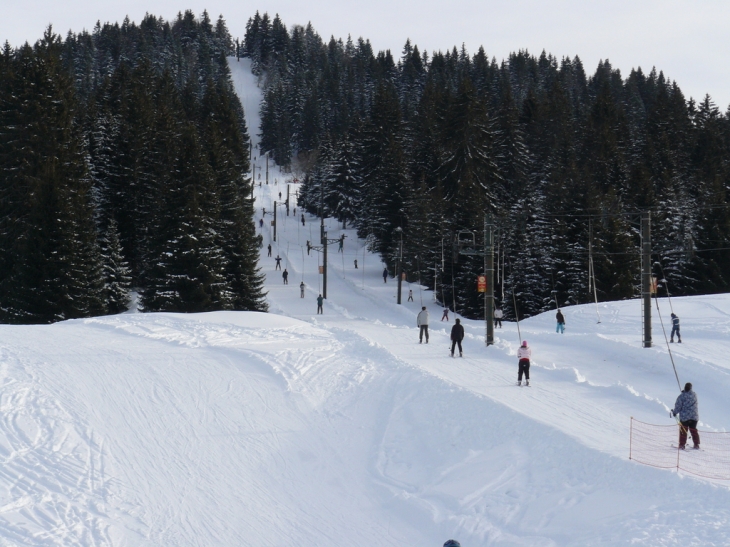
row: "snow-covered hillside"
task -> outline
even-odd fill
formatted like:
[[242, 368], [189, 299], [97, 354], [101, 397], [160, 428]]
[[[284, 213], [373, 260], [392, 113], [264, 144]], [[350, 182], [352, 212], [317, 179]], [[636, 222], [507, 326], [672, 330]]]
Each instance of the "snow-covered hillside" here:
[[[666, 426], [678, 389], [657, 318], [654, 330], [656, 348], [641, 349], [639, 302], [601, 303], [599, 325], [594, 305], [566, 308], [567, 333], [556, 335], [553, 313], [526, 320], [519, 327], [533, 349], [532, 388], [516, 388], [517, 326], [506, 323], [493, 347], [484, 347], [482, 322], [466, 321], [465, 358], [448, 357], [448, 323], [442, 323], [431, 294], [412, 284], [415, 302], [395, 303], [395, 282], [382, 283], [382, 265], [348, 229], [343, 254], [330, 249], [328, 294], [323, 315], [315, 315], [321, 257], [303, 247], [318, 236], [318, 220], [305, 215], [305, 224], [281, 210], [276, 243], [267, 224], [262, 233], [291, 275], [287, 286], [262, 248], [271, 313], [130, 314], [40, 326], [0, 326], [0, 545], [163, 546], [438, 546], [453, 536], [464, 546], [727, 545], [730, 541], [730, 490], [728, 485], [643, 466], [628, 460], [629, 417]], [[671, 300], [682, 321], [683, 344], [672, 347], [681, 382], [692, 381], [700, 398], [701, 430], [729, 431], [730, 295]], [[232, 62], [233, 77], [246, 109], [251, 135], [257, 133], [257, 88], [245, 61]], [[285, 191], [286, 176], [272, 167], [270, 185], [255, 189], [258, 215]], [[423, 303], [431, 310], [431, 343], [419, 345], [414, 315]], [[328, 222], [330, 238], [341, 234], [336, 222]], [[663, 315], [668, 316], [669, 302], [660, 300]], [[298, 294], [301, 280], [306, 286], [304, 299]]]

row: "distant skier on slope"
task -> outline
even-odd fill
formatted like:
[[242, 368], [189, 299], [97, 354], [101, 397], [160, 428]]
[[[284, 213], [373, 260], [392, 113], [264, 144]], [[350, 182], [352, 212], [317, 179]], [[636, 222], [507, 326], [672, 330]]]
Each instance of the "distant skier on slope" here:
[[288, 284], [288, 270], [285, 268], [282, 274], [283, 282], [284, 284]]
[[271, 244], [268, 244], [268, 248], [267, 246], [268, 252], [268, 257], [271, 257], [272, 255], [272, 248]]
[[305, 226], [305, 218], [303, 212], [301, 215], [301, 220], [302, 226]]
[[459, 351], [460, 357], [463, 357], [462, 342], [464, 338], [464, 329], [460, 322], [459, 318], [455, 318], [455, 324], [452, 328], [451, 333], [451, 339], [452, 343], [451, 348], [451, 357], [454, 357], [455, 346], [458, 344]]
[[300, 298], [304, 298], [305, 294], [305, 285], [303, 281], [300, 284]]
[[494, 324], [495, 328], [497, 327], [502, 328], [502, 326], [503, 312], [501, 308], [497, 307], [494, 312]]
[[427, 310], [426, 306], [423, 306], [417, 317], [417, 325], [420, 329], [419, 334], [419, 343], [422, 343], [424, 334], [425, 332], [426, 342], [428, 345], [429, 337], [428, 329], [429, 319], [429, 314]]
[[317, 297], [317, 314], [323, 314], [323, 298], [321, 294]]
[[275, 259], [276, 263], [275, 266], [275, 270], [281, 270], [281, 260], [282, 260], [278, 254], [277, 257]]
[[524, 340], [521, 346], [518, 350], [517, 355], [519, 360], [518, 365], [518, 379], [517, 386], [521, 386], [523, 373], [525, 376], [525, 385], [529, 387], [529, 374], [531, 351], [526, 340]]
[[413, 302], [414, 301], [413, 296], [413, 291], [409, 289], [409, 293], [407, 301]]
[[444, 308], [443, 313], [441, 319], [442, 323], [445, 319], [448, 323], [449, 321], [449, 310], [448, 308]]
[[672, 329], [670, 337], [670, 342], [674, 343], [674, 335], [676, 335], [678, 339], [678, 343], [682, 343], [681, 339], [680, 330], [680, 321], [677, 315], [671, 312], [672, 324]]
[[386, 266], [383, 271], [382, 276], [384, 280], [384, 283], [387, 283], [388, 271]]
[[358, 263], [357, 259], [354, 259], [354, 269], [358, 269]]
[[679, 432], [679, 449], [685, 450], [687, 438], [687, 429], [689, 429], [694, 444], [693, 449], [700, 449], [700, 440], [699, 433], [696, 428], [699, 419], [697, 394], [692, 390], [692, 383], [686, 383], [685, 388], [680, 394], [676, 400], [674, 409], [670, 411], [670, 417], [678, 416], [680, 421]]
[[556, 315], [557, 326], [556, 327], [556, 333], [564, 333], [565, 325], [565, 319], [560, 309], [558, 309]]

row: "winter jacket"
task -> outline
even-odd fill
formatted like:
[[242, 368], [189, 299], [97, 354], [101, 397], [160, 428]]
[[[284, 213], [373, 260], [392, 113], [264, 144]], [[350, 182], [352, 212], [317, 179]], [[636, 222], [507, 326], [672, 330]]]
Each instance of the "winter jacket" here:
[[463, 325], [459, 324], [455, 324], [451, 330], [451, 341], [462, 341], [464, 338], [464, 330]]
[[563, 315], [559, 310], [556, 315], [556, 317], [557, 323], [562, 324], [566, 323], [565, 322], [565, 319]]
[[503, 317], [503, 311], [499, 308], [494, 311], [494, 317], [497, 319], [502, 319]]
[[523, 347], [521, 346], [518, 350], [517, 355], [519, 360], [525, 359], [529, 360], [531, 356], [531, 348], [527, 347]]
[[675, 403], [675, 406], [672, 413], [679, 416], [681, 421], [695, 420], [699, 420], [698, 405], [697, 394], [692, 390], [688, 391], [683, 391], [678, 397]]
[[676, 316], [675, 315], [672, 319], [672, 324], [674, 328], [679, 328], [680, 321], [678, 317]]
[[322, 306], [323, 304], [323, 298], [324, 297], [321, 296], [317, 297], [317, 302], [318, 306]]
[[427, 310], [423, 310], [418, 314], [417, 319], [417, 326], [421, 326], [428, 325], [429, 323], [429, 314]]

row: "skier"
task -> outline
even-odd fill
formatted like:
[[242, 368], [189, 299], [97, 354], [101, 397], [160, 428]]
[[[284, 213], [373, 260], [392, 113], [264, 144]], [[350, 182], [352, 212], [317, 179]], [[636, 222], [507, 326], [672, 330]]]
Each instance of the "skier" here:
[[272, 255], [272, 248], [271, 244], [268, 244], [268, 248], [267, 246], [268, 252], [268, 257], [271, 257]]
[[[283, 193], [279, 192], [279, 198], [281, 201], [282, 194]], [[276, 184], [276, 181], [275, 182]]]
[[306, 242], [307, 252], [308, 257], [310, 255], [311, 245], [310, 241], [308, 239]]
[[285, 268], [282, 274], [283, 282], [284, 284], [288, 284], [288, 270]]
[[300, 284], [300, 298], [304, 298], [305, 294], [305, 285], [303, 281]]
[[260, 218], [259, 225], [262, 230], [264, 223], [263, 217], [261, 220]]
[[517, 386], [521, 386], [523, 373], [525, 376], [525, 385], [529, 387], [529, 374], [531, 351], [526, 340], [524, 340], [521, 346], [518, 350], [517, 355], [519, 360], [518, 367], [518, 379]]
[[409, 289], [408, 301], [414, 302], [413, 295], [413, 291]]
[[382, 276], [384, 280], [384, 283], [387, 283], [388, 271], [386, 266], [383, 271]]
[[502, 328], [502, 324], [503, 312], [501, 308], [497, 307], [494, 312], [494, 326], [497, 327]]
[[563, 315], [560, 310], [561, 309], [558, 309], [556, 315], [557, 324], [556, 329], [556, 333], [564, 333], [565, 325], [565, 319]]
[[428, 345], [429, 335], [428, 331], [429, 315], [426, 306], [423, 306], [417, 317], [417, 325], [420, 329], [419, 338], [419, 343], [422, 343], [424, 334], [425, 332], [426, 342]]
[[674, 409], [670, 411], [670, 417], [679, 416], [680, 424], [679, 445], [679, 449], [685, 450], [687, 438], [687, 430], [688, 428], [694, 444], [693, 449], [700, 449], [700, 442], [699, 433], [696, 428], [699, 419], [698, 408], [698, 401], [696, 393], [692, 389], [692, 383], [686, 383], [685, 388], [680, 394], [676, 400]]
[[302, 212], [301, 217], [302, 226], [305, 226], [305, 218], [303, 213]]
[[345, 234], [342, 234], [340, 238], [339, 237], [338, 252], [343, 252], [343, 248], [345, 236]]
[[354, 261], [354, 268], [357, 269], [358, 269], [358, 263], [356, 258]]
[[265, 207], [262, 207], [262, 216], [265, 216], [266, 214], [266, 212]]
[[672, 323], [672, 329], [670, 337], [670, 342], [674, 342], [673, 338], [676, 333], [678, 339], [678, 343], [681, 343], [680, 326], [680, 321], [678, 317], [673, 313], [671, 313]]
[[275, 268], [275, 270], [281, 270], [281, 259], [279, 255], [277, 255], [277, 257], [275, 259], [276, 263]]
[[317, 299], [317, 314], [323, 314], [323, 298], [321, 294], [320, 293]]
[[455, 324], [451, 330], [451, 339], [452, 343], [451, 348], [451, 357], [454, 357], [455, 346], [458, 344], [460, 355], [460, 357], [463, 357], [462, 346], [462, 341], [464, 337], [464, 329], [460, 322], [460, 318], [455, 318]]

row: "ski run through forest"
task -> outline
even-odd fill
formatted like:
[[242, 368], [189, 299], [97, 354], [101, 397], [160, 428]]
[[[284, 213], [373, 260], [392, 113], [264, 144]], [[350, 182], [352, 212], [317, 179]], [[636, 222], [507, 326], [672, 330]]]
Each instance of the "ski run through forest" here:
[[[89, 293], [60, 273], [47, 293], [34, 294], [25, 275], [59, 264], [39, 264], [47, 247], [33, 249], [50, 220], [36, 232], [5, 203], [2, 218], [20, 239], [12, 249], [22, 257], [0, 271], [4, 321], [33, 324], [0, 325], [0, 545], [17, 546], [139, 547], [216, 545], [439, 546], [452, 537], [464, 546], [726, 546], [730, 537], [730, 484], [675, 471], [657, 469], [628, 460], [630, 418], [667, 427], [676, 423], [669, 415], [679, 391], [664, 337], [672, 309], [681, 319], [683, 343], [670, 345], [680, 383], [692, 382], [699, 399], [699, 432], [729, 433], [727, 394], [730, 387], [730, 294], [660, 297], [654, 310], [654, 348], [641, 348], [641, 304], [636, 298], [587, 304], [585, 286], [558, 285], [566, 333], [557, 334], [550, 270], [563, 271], [557, 263], [538, 273], [528, 261], [518, 267], [542, 278], [537, 292], [528, 292], [529, 275], [516, 293], [528, 319], [505, 322], [487, 349], [477, 302], [460, 298], [444, 322], [426, 268], [403, 283], [403, 305], [396, 304], [396, 283], [392, 276], [392, 249], [377, 248], [385, 241], [333, 211], [324, 222], [330, 238], [344, 241], [329, 247], [327, 297], [317, 315], [317, 298], [322, 292], [322, 254], [306, 244], [320, 245], [316, 204], [281, 206], [287, 193], [305, 195], [317, 184], [277, 166], [262, 155], [260, 130], [270, 89], [256, 58], [235, 58], [224, 24], [190, 20], [186, 12], [170, 33], [153, 18], [141, 26], [97, 29], [112, 52], [115, 36], [158, 35], [159, 42], [135, 44], [185, 61], [167, 76], [141, 62], [131, 72], [110, 53], [104, 61], [113, 78], [85, 98], [85, 126], [57, 104], [49, 108], [75, 146], [62, 146], [66, 170], [91, 149], [90, 172], [61, 172], [77, 185], [59, 194], [56, 179], [41, 189], [53, 197], [32, 211], [40, 222], [45, 205], [63, 213], [54, 228], [60, 255], [97, 289]], [[699, 258], [692, 278], [686, 267], [704, 253], [685, 251], [686, 262], [663, 262], [679, 287], [689, 292], [721, 281], [721, 265]], [[48, 37], [39, 52], [24, 51], [14, 68], [12, 86], [54, 70], [56, 44]], [[161, 186], [122, 188], [133, 166], [129, 156], [146, 146], [155, 153], [135, 168]], [[523, 338], [532, 347], [531, 387], [517, 387], [517, 350]], [[465, 326], [464, 357], [449, 357], [449, 334], [456, 318]], [[188, 76], [197, 73], [230, 74], [227, 85], [194, 87]], [[428, 344], [420, 344], [416, 316], [424, 305], [430, 313]], [[177, 57], [179, 45], [222, 49], [203, 57]], [[228, 186], [236, 170], [255, 171], [253, 186]], [[195, 273], [199, 285], [186, 284], [181, 275], [195, 260], [206, 265]], [[99, 242], [77, 238], [96, 223], [102, 233]], [[235, 207], [241, 187], [254, 194], [241, 211]], [[180, 135], [179, 147], [163, 158], [167, 137]], [[76, 60], [91, 41], [74, 40]], [[120, 156], [109, 148], [122, 140], [130, 145]], [[43, 92], [59, 97], [68, 81]], [[155, 192], [170, 192], [174, 201], [154, 200]], [[220, 235], [241, 229], [241, 239], [230, 241]], [[715, 112], [712, 121], [723, 127], [727, 117]], [[92, 76], [77, 63], [75, 77]], [[139, 294], [128, 289], [141, 281], [147, 283]], [[140, 119], [118, 124], [134, 111]], [[146, 123], [155, 130], [137, 132]]]

